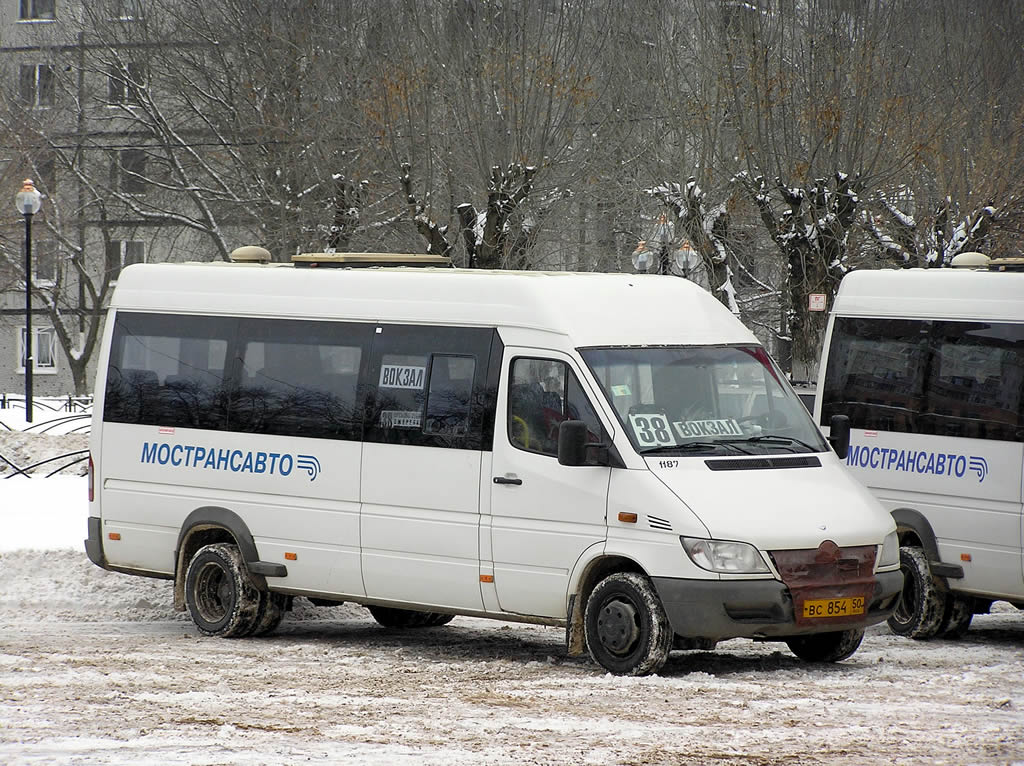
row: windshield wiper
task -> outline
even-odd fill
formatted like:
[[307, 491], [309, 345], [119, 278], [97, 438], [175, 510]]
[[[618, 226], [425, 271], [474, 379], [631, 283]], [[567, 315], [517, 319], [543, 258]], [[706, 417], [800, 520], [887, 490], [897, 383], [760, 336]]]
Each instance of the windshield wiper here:
[[737, 440], [717, 440], [715, 441], [696, 441], [673, 445], [662, 445], [640, 450], [641, 455], [661, 454], [675, 452], [694, 452], [725, 448], [745, 454], [751, 454], [734, 443]]
[[749, 442], [768, 442], [794, 444], [801, 446], [811, 452], [818, 452], [816, 448], [808, 443], [796, 438], [782, 435], [770, 434], [761, 434], [748, 437], [740, 441]]

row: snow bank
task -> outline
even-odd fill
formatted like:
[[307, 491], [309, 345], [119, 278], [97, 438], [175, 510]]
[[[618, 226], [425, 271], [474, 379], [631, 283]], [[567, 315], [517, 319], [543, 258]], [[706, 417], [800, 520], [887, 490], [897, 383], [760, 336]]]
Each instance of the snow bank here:
[[87, 497], [87, 477], [57, 476], [48, 479], [14, 476], [0, 479], [0, 553], [24, 549], [35, 550], [72, 550], [84, 551], [84, 540], [87, 535], [88, 502]]

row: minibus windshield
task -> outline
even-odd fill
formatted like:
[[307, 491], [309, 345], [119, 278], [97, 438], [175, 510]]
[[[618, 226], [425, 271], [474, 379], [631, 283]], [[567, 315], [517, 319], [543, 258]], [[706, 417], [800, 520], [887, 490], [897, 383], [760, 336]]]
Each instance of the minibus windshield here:
[[806, 410], [767, 352], [759, 346], [677, 347], [643, 347], [583, 348], [581, 353], [638, 452], [681, 455], [794, 453], [823, 452], [829, 448]]

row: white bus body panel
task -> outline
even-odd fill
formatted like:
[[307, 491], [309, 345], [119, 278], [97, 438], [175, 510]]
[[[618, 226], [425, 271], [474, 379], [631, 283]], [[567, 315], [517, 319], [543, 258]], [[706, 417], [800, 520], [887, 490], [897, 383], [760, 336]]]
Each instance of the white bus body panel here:
[[852, 479], [840, 464], [834, 453], [814, 453], [821, 466], [736, 472], [715, 472], [708, 469], [703, 460], [647, 459], [653, 474], [684, 502], [707, 528], [707, 537], [723, 540], [738, 540], [750, 543], [762, 551], [816, 548], [823, 539], [830, 539], [842, 546], [859, 546], [875, 544], [887, 534], [892, 525], [891, 518], [865, 488]]
[[[295, 560], [288, 561], [288, 576], [277, 580], [283, 587], [314, 592], [363, 594], [359, 561], [359, 474], [360, 452], [358, 443], [229, 433], [105, 423], [103, 467], [99, 474], [105, 532], [122, 534], [119, 543], [105, 548], [111, 565], [172, 574], [175, 570], [174, 554], [182, 524], [194, 509], [211, 506], [223, 507], [243, 516], [262, 555], [268, 560], [285, 561], [284, 552], [296, 553]], [[320, 466], [316, 476], [298, 466], [297, 454], [315, 455]], [[282, 476], [280, 460], [289, 455], [288, 474]], [[260, 452], [267, 456], [262, 472], [258, 471]], [[253, 455], [253, 468], [247, 471], [245, 457]], [[204, 449], [202, 460], [196, 460], [196, 447]], [[215, 456], [212, 464], [207, 463], [208, 454]], [[269, 471], [274, 456], [275, 474]]]
[[[602, 546], [606, 537], [606, 517], [610, 468], [594, 466], [566, 467], [550, 457], [527, 452], [512, 446], [508, 439], [507, 408], [501, 407], [497, 411], [492, 469], [493, 476], [518, 481], [522, 484], [491, 484], [491, 546], [496, 595], [501, 609], [508, 612], [557, 618], [565, 616], [569, 576], [584, 551], [595, 546]], [[505, 401], [510, 361], [518, 356], [540, 356], [568, 363], [579, 378], [582, 374], [581, 368], [567, 355], [535, 348], [506, 346], [499, 401]], [[592, 401], [598, 400], [593, 391], [587, 391]], [[606, 428], [614, 435], [611, 424], [606, 422]]]
[[[923, 513], [934, 531], [941, 561], [963, 567], [964, 577], [948, 579], [951, 589], [990, 598], [1024, 599], [1024, 443], [853, 428], [847, 464], [853, 475], [877, 497], [887, 510], [908, 509]], [[1024, 324], [1024, 274], [947, 269], [856, 271], [844, 277], [830, 316], [824, 348], [831, 349], [836, 320], [845, 317], [874, 319], [975, 320]], [[820, 424], [828, 357], [821, 358], [815, 418]]]
[[366, 443], [363, 447], [361, 534], [363, 581], [367, 592], [377, 598], [408, 601], [439, 607], [479, 611], [483, 609], [479, 580], [479, 485], [481, 453], [476, 451]]

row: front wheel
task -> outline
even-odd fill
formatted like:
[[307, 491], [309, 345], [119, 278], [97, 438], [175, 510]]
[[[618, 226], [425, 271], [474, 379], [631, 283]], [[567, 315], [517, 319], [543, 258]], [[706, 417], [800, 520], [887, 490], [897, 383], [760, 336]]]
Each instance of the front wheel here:
[[650, 581], [641, 574], [625, 572], [610, 575], [598, 583], [587, 600], [585, 610], [585, 639], [591, 657], [601, 666], [614, 674], [640, 676], [657, 672], [667, 660], [673, 637], [666, 614]]
[[821, 663], [842, 661], [852, 656], [861, 644], [864, 634], [863, 628], [844, 631], [815, 634], [794, 637], [786, 640], [787, 645], [796, 656], [807, 662]]
[[917, 547], [904, 546], [900, 548], [900, 557], [901, 569], [904, 575], [904, 583], [902, 593], [894, 611], [887, 621], [890, 628], [896, 634], [911, 638], [924, 640], [934, 637], [939, 631], [944, 614], [946, 595], [939, 587], [933, 577], [924, 551]]
[[185, 601], [190, 614], [199, 631], [206, 635], [224, 637], [239, 637], [249, 635], [255, 627], [260, 616], [261, 594], [253, 583], [237, 546], [232, 544], [218, 543], [201, 547], [190, 561], [185, 577]]

